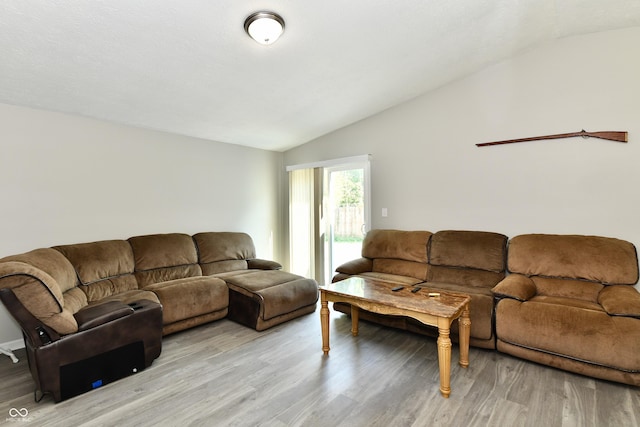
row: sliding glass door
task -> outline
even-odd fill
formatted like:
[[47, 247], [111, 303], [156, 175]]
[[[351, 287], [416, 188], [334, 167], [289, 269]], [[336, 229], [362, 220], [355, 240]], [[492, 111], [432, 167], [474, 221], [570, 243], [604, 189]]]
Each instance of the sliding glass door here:
[[366, 164], [352, 164], [325, 168], [325, 205], [327, 209], [327, 227], [325, 251], [325, 276], [329, 279], [333, 276], [337, 267], [345, 262], [361, 257], [362, 242], [369, 227], [369, 210], [368, 169]]
[[345, 262], [360, 257], [363, 237], [370, 227], [370, 215], [369, 156], [359, 156], [350, 158], [286, 167], [289, 174], [289, 234], [290, 272], [314, 278], [320, 283], [330, 283], [336, 267]]

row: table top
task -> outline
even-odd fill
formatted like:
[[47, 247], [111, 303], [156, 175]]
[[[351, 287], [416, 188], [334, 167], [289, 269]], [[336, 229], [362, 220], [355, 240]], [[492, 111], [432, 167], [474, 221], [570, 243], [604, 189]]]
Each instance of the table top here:
[[[373, 278], [357, 277], [351, 277], [341, 281], [321, 286], [320, 291], [325, 293], [347, 297], [352, 299], [378, 303], [388, 306], [449, 318], [457, 314], [464, 306], [470, 302], [470, 296], [464, 294], [451, 292], [444, 292], [434, 289], [429, 289], [429, 284], [425, 282], [416, 286], [423, 288], [417, 293], [410, 292], [414, 286], [405, 286], [402, 290], [394, 292], [390, 289], [401, 285]], [[438, 292], [439, 296], [429, 296], [429, 292]]]

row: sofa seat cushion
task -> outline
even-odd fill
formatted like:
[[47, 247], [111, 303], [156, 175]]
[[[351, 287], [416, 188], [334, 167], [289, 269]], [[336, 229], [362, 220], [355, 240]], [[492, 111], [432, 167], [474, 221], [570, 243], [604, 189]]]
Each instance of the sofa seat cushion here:
[[[267, 270], [232, 276], [225, 278], [230, 290], [235, 293], [241, 299], [249, 299], [258, 303], [258, 316], [263, 320], [268, 320], [284, 314], [290, 313], [307, 306], [314, 305], [318, 298], [318, 286], [315, 280], [309, 279], [287, 272], [279, 270]], [[231, 302], [229, 316], [238, 312]]]
[[197, 316], [224, 309], [228, 306], [229, 299], [228, 294], [228, 289], [224, 281], [218, 278], [207, 276], [178, 279], [149, 285], [144, 288], [145, 291], [151, 291], [157, 295], [163, 308], [163, 324], [168, 324]]
[[89, 305], [94, 305], [103, 303], [109, 301], [117, 301], [121, 302], [125, 304], [130, 304], [136, 301], [143, 300], [147, 300], [155, 303], [160, 304], [160, 301], [155, 293], [150, 291], [144, 290], [135, 289], [118, 293], [105, 298], [99, 301], [94, 302]]
[[397, 283], [402, 285], [409, 286], [419, 283], [425, 281], [414, 277], [395, 274], [386, 273], [378, 272], [365, 272], [357, 275], [357, 276], [373, 278], [383, 280], [388, 282]]
[[628, 317], [610, 316], [602, 310], [590, 309], [563, 304], [547, 303], [544, 299], [522, 302], [511, 299], [503, 299], [496, 305], [496, 333], [501, 341], [518, 346], [589, 363], [626, 371], [640, 372], [640, 320]]

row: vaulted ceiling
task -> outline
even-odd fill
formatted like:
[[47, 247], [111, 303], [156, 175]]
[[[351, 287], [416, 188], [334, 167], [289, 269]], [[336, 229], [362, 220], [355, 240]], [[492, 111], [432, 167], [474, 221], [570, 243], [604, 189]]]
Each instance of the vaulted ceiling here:
[[[0, 5], [0, 102], [68, 113], [150, 129], [278, 151], [286, 150], [427, 92], [529, 48], [563, 37], [640, 25], [640, 0], [401, 0], [246, 1], [230, 0], [114, 0], [92, 1], [62, 0], [1, 0]], [[258, 45], [243, 32], [244, 19], [256, 10], [274, 10], [284, 17], [287, 26], [280, 40], [269, 46]]]

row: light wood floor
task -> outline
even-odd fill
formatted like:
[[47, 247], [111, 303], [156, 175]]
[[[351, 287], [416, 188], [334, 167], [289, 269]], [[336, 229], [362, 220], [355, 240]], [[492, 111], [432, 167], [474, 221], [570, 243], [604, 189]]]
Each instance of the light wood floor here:
[[[33, 386], [23, 351], [18, 351], [19, 363], [13, 365], [8, 357], [0, 357], [0, 425], [25, 426], [318, 426], [589, 426], [636, 426], [640, 424], [640, 389], [571, 374], [490, 351], [471, 348], [469, 369], [457, 366], [458, 351], [454, 344], [451, 380], [452, 396], [446, 400], [440, 396], [436, 344], [431, 338], [361, 322], [359, 337], [350, 336], [350, 319], [331, 310], [331, 351], [328, 357], [322, 356], [319, 311], [260, 333], [226, 320], [219, 321], [166, 337], [161, 356], [145, 371], [55, 405], [48, 395], [39, 403], [33, 403]], [[29, 410], [26, 418], [9, 416], [11, 408]]]

